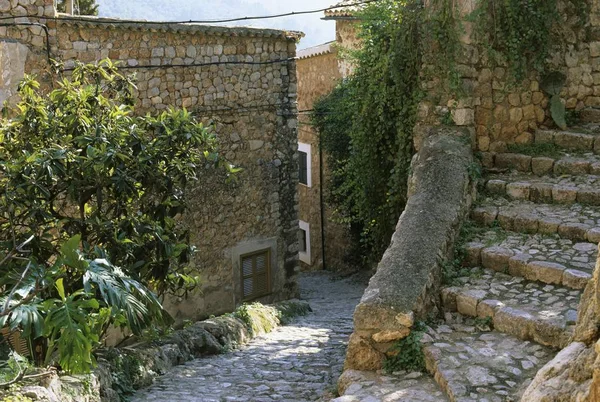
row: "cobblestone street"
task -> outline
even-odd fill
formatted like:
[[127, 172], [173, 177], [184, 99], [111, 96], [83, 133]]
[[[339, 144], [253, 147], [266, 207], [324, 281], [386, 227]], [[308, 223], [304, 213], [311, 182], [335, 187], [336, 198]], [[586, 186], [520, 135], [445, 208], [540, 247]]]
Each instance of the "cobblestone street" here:
[[327, 274], [318, 273], [304, 276], [300, 279], [302, 297], [308, 301], [314, 311], [307, 316], [298, 318], [290, 325], [280, 327], [271, 333], [255, 339], [247, 345], [231, 353], [196, 360], [175, 368], [168, 374], [158, 379], [152, 387], [139, 392], [132, 398], [132, 402], [153, 401], [193, 402], [250, 401], [311, 401], [328, 398], [323, 396], [334, 390], [343, 365], [347, 340], [352, 330], [352, 314], [365, 286], [352, 279], [333, 282]]

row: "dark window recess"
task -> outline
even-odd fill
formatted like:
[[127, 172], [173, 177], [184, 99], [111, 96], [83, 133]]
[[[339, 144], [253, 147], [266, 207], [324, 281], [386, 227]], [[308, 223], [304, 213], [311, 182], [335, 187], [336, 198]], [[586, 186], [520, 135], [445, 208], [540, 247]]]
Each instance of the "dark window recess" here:
[[299, 181], [301, 184], [308, 185], [308, 157], [307, 153], [300, 151], [299, 152]]
[[299, 229], [299, 252], [301, 252], [306, 253], [307, 249], [307, 234], [305, 230], [303, 229]]
[[270, 261], [270, 250], [264, 250], [259, 252], [247, 255], [241, 257], [242, 277], [242, 293], [244, 301], [252, 300], [270, 293], [270, 276], [271, 272]]

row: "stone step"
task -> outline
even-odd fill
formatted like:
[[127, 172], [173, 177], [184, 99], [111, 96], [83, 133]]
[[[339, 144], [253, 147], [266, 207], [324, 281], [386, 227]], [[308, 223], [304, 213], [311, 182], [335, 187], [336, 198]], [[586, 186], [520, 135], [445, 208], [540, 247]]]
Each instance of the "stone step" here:
[[[469, 267], [477, 267], [481, 266], [492, 271], [508, 274], [512, 276], [522, 277], [531, 281], [537, 281], [547, 284], [561, 285], [573, 289], [583, 290], [592, 276], [593, 263], [580, 264], [586, 266], [586, 270], [570, 268], [566, 263], [554, 262], [554, 258], [563, 261], [560, 255], [554, 255], [549, 259], [545, 256], [534, 255], [527, 253], [517, 252], [510, 248], [498, 246], [485, 247], [483, 243], [474, 242], [466, 244], [467, 257], [464, 264]], [[580, 243], [593, 246], [591, 248], [596, 248], [592, 243]]]
[[548, 204], [539, 204], [528, 201], [499, 199], [487, 199], [481, 202], [479, 206], [473, 209], [470, 217], [480, 225], [491, 226], [498, 226], [506, 230], [523, 233], [552, 235], [557, 234], [562, 238], [575, 241], [596, 243], [600, 242], [600, 207], [594, 206], [586, 206], [579, 204], [566, 205]]
[[484, 180], [484, 187], [490, 194], [506, 196], [512, 199], [532, 201], [538, 203], [553, 203], [568, 204], [579, 203], [590, 205], [600, 206], [600, 176], [593, 175], [567, 176], [547, 176], [541, 177], [513, 172], [505, 175], [491, 175]]
[[592, 124], [573, 129], [567, 131], [557, 130], [538, 130], [535, 132], [534, 139], [535, 144], [553, 144], [563, 149], [568, 150], [592, 152], [600, 155], [600, 132], [597, 131], [598, 127], [599, 126]]
[[600, 109], [590, 108], [589, 108], [582, 110], [580, 113], [580, 117], [583, 122], [592, 123], [600, 123]]
[[[556, 352], [552, 349], [496, 331], [484, 331], [477, 329], [475, 325], [467, 320], [464, 324], [450, 324], [429, 328], [424, 341], [424, 351], [427, 369], [453, 402], [464, 402], [485, 401], [494, 402], [517, 401], [536, 374], [545, 364], [553, 358]], [[400, 401], [409, 401], [412, 399], [396, 399]]]
[[561, 348], [567, 345], [577, 319], [577, 310], [581, 291], [558, 286], [534, 282], [486, 269], [472, 268], [468, 276], [457, 279], [461, 286], [453, 286], [442, 289], [442, 301], [445, 311], [456, 312], [469, 317], [489, 318], [495, 330], [512, 335], [524, 340], [532, 340], [543, 345]]
[[430, 376], [425, 373], [419, 372], [411, 372], [413, 373], [402, 372], [390, 374], [384, 374], [373, 372], [350, 370], [346, 370], [339, 379], [338, 386], [339, 398], [330, 400], [333, 402], [389, 401], [432, 402], [443, 402], [449, 400], [440, 387]]
[[557, 176], [566, 175], [584, 175], [589, 174], [596, 175], [600, 175], [600, 156], [592, 154], [585, 154], [574, 156], [566, 153], [557, 158], [539, 156], [533, 156], [515, 153], [496, 153], [482, 152], [482, 163], [485, 169], [506, 170], [514, 170], [525, 173], [532, 173], [539, 176], [553, 175]]

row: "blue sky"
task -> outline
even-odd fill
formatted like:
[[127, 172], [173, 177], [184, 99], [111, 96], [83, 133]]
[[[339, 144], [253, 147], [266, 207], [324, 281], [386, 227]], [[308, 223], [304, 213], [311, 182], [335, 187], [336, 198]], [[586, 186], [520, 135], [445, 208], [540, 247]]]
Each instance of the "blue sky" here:
[[[98, 0], [100, 16], [153, 20], [187, 20], [216, 19], [284, 13], [294, 11], [310, 10], [328, 7], [338, 2], [338, 0], [305, 0], [301, 1], [281, 0]], [[274, 19], [244, 22], [239, 25], [303, 31], [307, 35], [300, 43], [299, 48], [304, 48], [320, 44], [335, 39], [334, 21], [321, 21], [322, 13], [315, 14]]]

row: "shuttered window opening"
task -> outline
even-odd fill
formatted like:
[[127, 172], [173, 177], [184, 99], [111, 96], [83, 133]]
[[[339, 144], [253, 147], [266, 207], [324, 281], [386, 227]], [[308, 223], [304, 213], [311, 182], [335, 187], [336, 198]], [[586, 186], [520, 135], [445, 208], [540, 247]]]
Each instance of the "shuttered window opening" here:
[[22, 356], [31, 356], [30, 349], [28, 343], [27, 338], [22, 337], [20, 331], [12, 331], [6, 327], [0, 330], [0, 334], [2, 338], [6, 339], [11, 345], [12, 349]]
[[299, 151], [299, 181], [301, 184], [308, 185], [308, 156], [306, 152]]
[[301, 228], [299, 230], [299, 252], [302, 253], [306, 253], [307, 251], [307, 235], [306, 230], [305, 230]]
[[311, 166], [312, 156], [311, 145], [306, 143], [299, 142], [298, 145], [299, 167], [299, 182], [303, 185], [308, 187], [312, 187], [312, 182], [311, 178], [312, 174]]
[[242, 283], [242, 290], [243, 300], [246, 301], [252, 300], [269, 294], [271, 290], [270, 285], [271, 268], [270, 265], [270, 250], [268, 249], [246, 255], [241, 257]]

